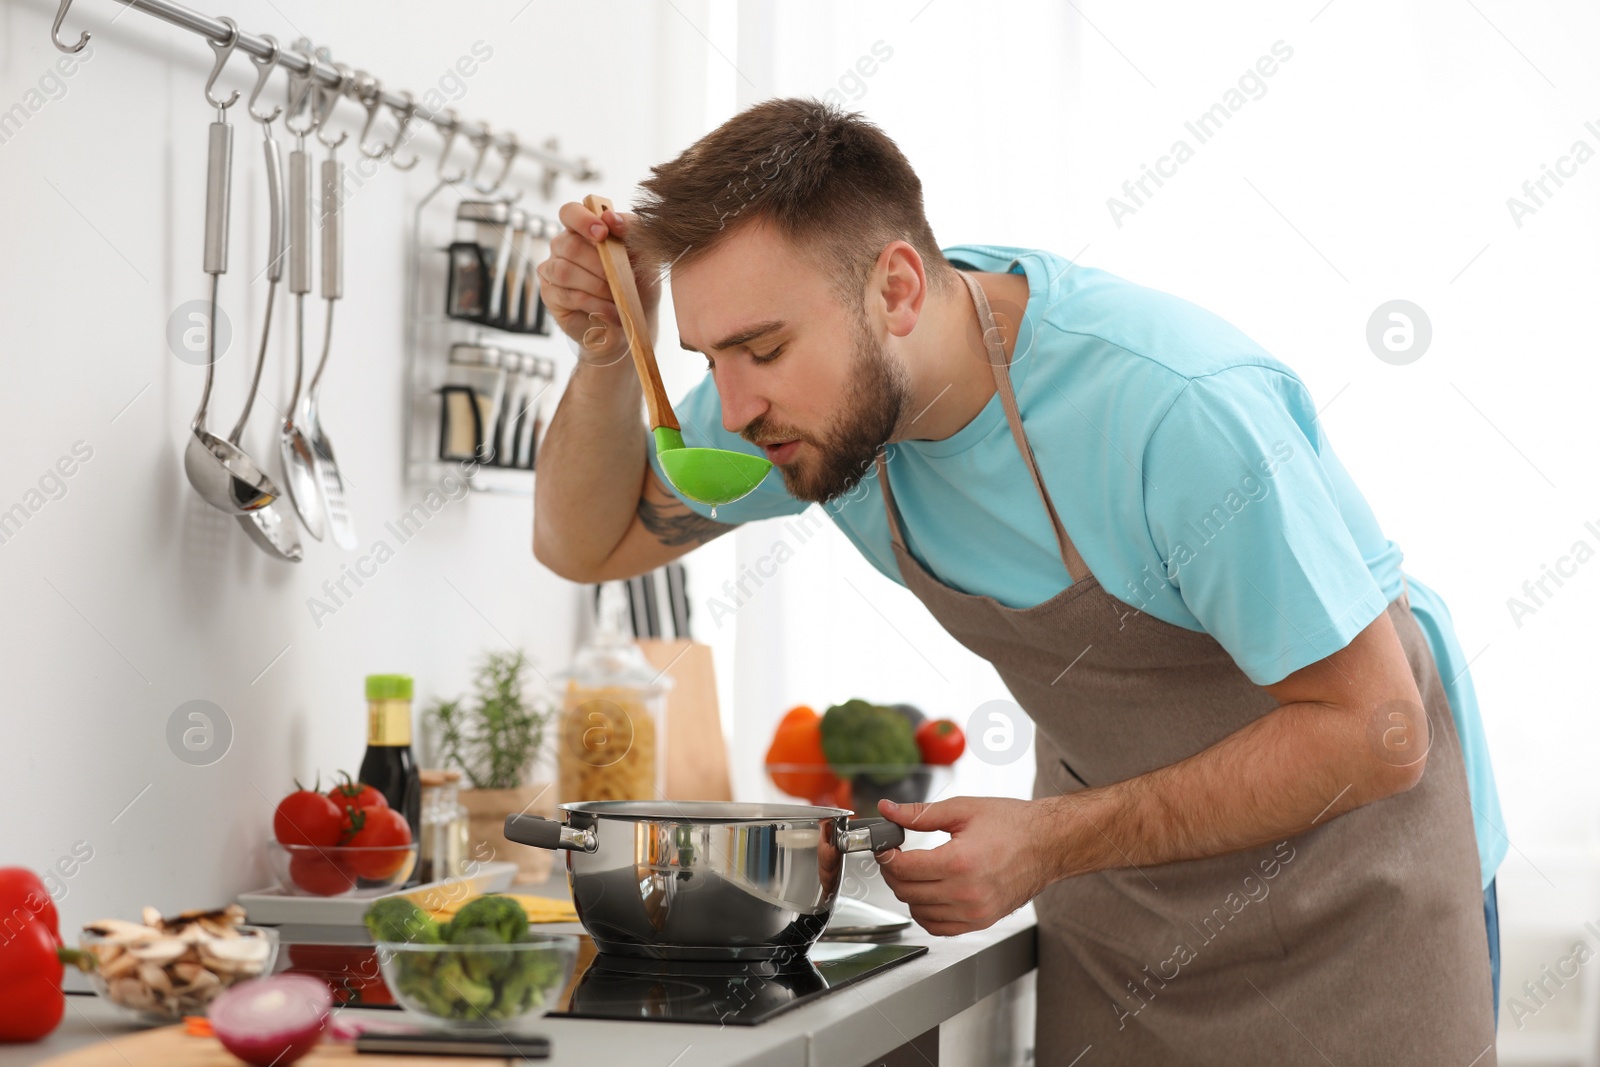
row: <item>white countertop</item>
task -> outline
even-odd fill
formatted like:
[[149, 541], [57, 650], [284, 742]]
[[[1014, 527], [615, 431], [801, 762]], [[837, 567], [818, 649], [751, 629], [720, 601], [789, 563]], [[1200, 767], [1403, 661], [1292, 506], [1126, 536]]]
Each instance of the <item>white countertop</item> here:
[[[625, 1063], [632, 1067], [743, 1067], [845, 1067], [867, 1063], [935, 1027], [1031, 971], [1037, 964], [1031, 904], [987, 930], [950, 938], [934, 937], [914, 926], [903, 935], [902, 943], [928, 945], [927, 953], [783, 1013], [757, 1027], [546, 1017], [539, 1029], [553, 1044], [549, 1067], [581, 1067]], [[31, 1045], [0, 1045], [0, 1067], [36, 1064], [80, 1046], [137, 1031], [115, 1007], [92, 996], [71, 995], [62, 1025], [44, 1041]], [[350, 1015], [396, 1020], [395, 1012], [378, 1009], [345, 1008]], [[577, 924], [549, 924], [542, 930], [582, 932]]]

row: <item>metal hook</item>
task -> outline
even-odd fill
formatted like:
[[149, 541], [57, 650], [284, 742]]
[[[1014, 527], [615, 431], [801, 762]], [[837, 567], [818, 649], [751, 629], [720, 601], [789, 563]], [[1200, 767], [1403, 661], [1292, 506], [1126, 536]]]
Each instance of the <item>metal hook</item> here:
[[467, 180], [468, 184], [479, 193], [486, 194], [491, 191], [483, 187], [478, 180], [478, 174], [481, 169], [489, 147], [493, 142], [492, 131], [488, 123], [484, 123], [482, 133], [469, 139], [478, 145], [478, 153]]
[[247, 109], [252, 118], [266, 126], [266, 135], [270, 137], [270, 125], [283, 111], [282, 106], [275, 106], [270, 114], [263, 115], [256, 108], [258, 98], [273, 72], [277, 67], [280, 55], [279, 43], [272, 34], [262, 34], [263, 39], [267, 41], [271, 50], [267, 58], [250, 57], [258, 72], [257, 80], [247, 103]]
[[[488, 189], [484, 190], [485, 194], [492, 194], [498, 191], [509, 174], [516, 158], [520, 151], [520, 144], [515, 134], [507, 134], [508, 142], [506, 146], [496, 148], [503, 155], [505, 162], [499, 174], [493, 183]], [[520, 192], [512, 200], [520, 198]]]
[[[316, 82], [317, 60], [310, 48], [309, 42], [295, 44], [294, 50], [303, 56], [308, 64], [307, 69], [303, 74], [291, 73], [288, 84], [288, 107], [284, 119], [284, 127], [302, 142], [317, 126], [316, 115], [307, 104], [307, 100]], [[303, 110], [308, 120], [302, 128], [296, 126], [293, 121]]]
[[467, 177], [465, 169], [452, 176], [445, 173], [445, 164], [449, 157], [453, 143], [459, 131], [459, 121], [456, 110], [452, 108], [444, 112], [448, 117], [448, 121], [445, 127], [445, 141], [437, 167], [437, 173], [440, 180], [447, 184], [456, 184]]
[[378, 111], [382, 103], [382, 88], [380, 79], [359, 71], [356, 77], [358, 99], [366, 110], [367, 116], [358, 137], [357, 148], [362, 155], [371, 159], [383, 160], [394, 150], [398, 142], [381, 144], [376, 152], [367, 148], [367, 138], [375, 122]]
[[399, 146], [403, 143], [410, 124], [414, 119], [416, 108], [412, 94], [408, 91], [403, 91], [401, 95], [404, 101], [402, 107], [394, 108], [391, 104], [391, 109], [398, 112], [400, 116], [398, 126], [389, 153], [392, 166], [402, 171], [409, 171], [418, 164], [419, 158], [414, 154], [409, 163], [401, 163], [395, 154]]
[[354, 80], [349, 68], [345, 64], [334, 63], [339, 79], [338, 83], [332, 90], [318, 86], [313, 96], [312, 110], [315, 122], [316, 138], [323, 146], [332, 150], [343, 144], [348, 139], [348, 133], [341, 133], [336, 141], [329, 142], [323, 135], [322, 130], [338, 100], [347, 90], [350, 84]]
[[59, 7], [52, 26], [52, 41], [60, 51], [68, 53], [76, 53], [82, 50], [87, 44], [91, 37], [90, 32], [82, 31], [76, 44], [69, 44], [63, 41], [60, 35], [61, 28], [73, 0], [60, 0]]
[[220, 101], [213, 94], [212, 90], [223, 68], [237, 45], [240, 32], [236, 22], [230, 17], [222, 16], [218, 19], [229, 27], [229, 36], [221, 44], [207, 37], [207, 43], [212, 49], [216, 58], [211, 72], [205, 84], [205, 96], [209, 103], [220, 110], [224, 110], [232, 106], [240, 95], [238, 90], [233, 90], [226, 101]]

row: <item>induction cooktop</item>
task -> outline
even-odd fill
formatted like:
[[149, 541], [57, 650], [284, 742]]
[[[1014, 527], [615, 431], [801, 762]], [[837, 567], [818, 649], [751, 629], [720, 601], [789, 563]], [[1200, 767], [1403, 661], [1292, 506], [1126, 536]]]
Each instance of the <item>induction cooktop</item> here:
[[756, 1026], [785, 1011], [928, 952], [925, 945], [819, 942], [812, 946], [808, 957], [784, 966], [768, 961], [672, 961], [621, 957], [596, 953], [587, 935], [579, 935], [582, 943], [574, 979], [552, 1016]]
[[[741, 1025], [757, 1025], [784, 1011], [926, 953], [926, 945], [819, 940], [805, 957], [790, 960], [708, 961], [671, 961], [598, 954], [590, 937], [579, 932], [579, 952], [574, 974], [550, 1016]], [[381, 976], [374, 945], [353, 943], [359, 931], [301, 932], [284, 937], [275, 970], [310, 974], [327, 982], [336, 1004], [355, 1007], [399, 1009]]]

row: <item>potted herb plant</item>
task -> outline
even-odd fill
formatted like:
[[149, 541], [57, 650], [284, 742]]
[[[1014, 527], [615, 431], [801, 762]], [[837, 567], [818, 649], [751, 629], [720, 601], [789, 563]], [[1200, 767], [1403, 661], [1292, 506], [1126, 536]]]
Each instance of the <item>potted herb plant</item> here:
[[469, 815], [469, 855], [476, 859], [512, 859], [519, 867], [517, 882], [540, 882], [549, 876], [552, 866], [552, 852], [509, 844], [502, 835], [505, 816], [516, 813], [554, 815], [555, 797], [551, 783], [538, 784], [531, 780], [549, 728], [558, 713], [554, 704], [526, 697], [524, 672], [530, 664], [521, 652], [488, 652], [476, 673], [471, 695], [448, 700], [435, 699], [424, 715], [436, 738], [437, 751], [443, 763], [460, 769], [472, 788], [461, 791], [459, 798]]

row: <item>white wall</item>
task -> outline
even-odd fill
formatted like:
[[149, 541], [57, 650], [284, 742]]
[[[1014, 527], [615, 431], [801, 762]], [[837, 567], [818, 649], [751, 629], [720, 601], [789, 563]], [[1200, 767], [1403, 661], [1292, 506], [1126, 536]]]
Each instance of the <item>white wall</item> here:
[[[439, 138], [425, 130], [412, 144], [429, 157], [408, 179], [387, 168], [349, 198], [344, 297], [323, 392], [323, 415], [347, 477], [363, 553], [305, 539], [306, 559], [298, 566], [271, 561], [191, 490], [181, 469], [203, 371], [174, 357], [164, 340], [168, 316], [182, 302], [206, 297], [201, 267], [206, 128], [214, 114], [201, 97], [212, 54], [200, 38], [114, 4], [82, 0], [67, 21], [94, 34], [91, 57], [0, 146], [0, 190], [9, 209], [0, 257], [0, 322], [6, 327], [6, 388], [0, 390], [0, 501], [10, 508], [79, 440], [93, 456], [0, 550], [0, 622], [7, 706], [0, 778], [0, 862], [45, 869], [81, 840], [94, 857], [67, 881], [62, 910], [66, 927], [148, 902], [166, 909], [218, 903], [269, 881], [262, 850], [273, 805], [295, 778], [355, 769], [365, 743], [362, 679], [367, 672], [408, 671], [423, 697], [460, 692], [481, 652], [510, 641], [548, 675], [567, 666], [580, 620], [578, 588], [553, 576], [530, 557], [531, 500], [486, 495], [451, 503], [403, 546], [382, 529], [425, 494], [401, 482], [403, 279], [410, 204], [428, 189]], [[243, 0], [225, 10], [247, 29], [288, 42], [304, 31], [336, 57], [422, 95], [483, 40], [494, 54], [463, 82], [462, 116], [516, 131], [528, 140], [560, 136], [564, 151], [589, 156], [621, 196], [662, 152], [679, 114], [704, 117], [703, 42], [669, 8], [622, 4], [335, 4], [293, 0]], [[225, 433], [243, 400], [266, 290], [260, 133], [237, 106], [231, 270], [221, 290], [236, 340], [220, 361], [212, 427]], [[47, 41], [54, 5], [43, 0], [0, 0], [0, 110], [21, 102], [61, 56]], [[221, 706], [232, 725], [232, 748], [213, 766], [179, 762], [164, 737], [168, 717], [184, 701], [203, 699]], [[306, 601], [352, 563], [382, 536], [396, 555], [320, 628]], [[275, 436], [269, 403], [282, 407], [291, 381], [285, 360], [291, 317], [281, 312], [260, 404], [245, 444], [270, 456]], [[250, 88], [254, 71], [241, 52], [222, 76], [224, 87]], [[360, 109], [339, 104], [343, 127], [354, 130]], [[321, 301], [312, 300], [312, 336], [321, 327]], [[536, 185], [538, 167], [519, 168], [520, 180]], [[559, 199], [584, 190], [565, 181]]]

